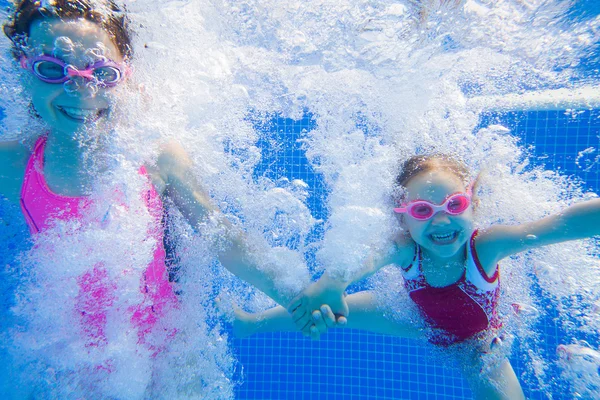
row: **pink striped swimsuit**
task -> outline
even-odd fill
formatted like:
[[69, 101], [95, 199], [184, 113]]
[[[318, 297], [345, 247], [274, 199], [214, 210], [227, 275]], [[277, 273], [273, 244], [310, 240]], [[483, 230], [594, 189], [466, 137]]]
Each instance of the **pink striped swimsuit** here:
[[[146, 343], [146, 335], [150, 332], [167, 308], [176, 304], [176, 298], [169, 280], [165, 264], [165, 251], [163, 243], [162, 214], [162, 201], [149, 181], [144, 197], [149, 212], [157, 222], [154, 228], [149, 229], [148, 235], [154, 238], [158, 244], [154, 252], [153, 259], [148, 266], [140, 283], [140, 290], [144, 295], [144, 301], [130, 310], [132, 323], [138, 329], [138, 343]], [[37, 140], [33, 153], [27, 164], [21, 192], [20, 206], [33, 235], [51, 226], [51, 220], [67, 220], [80, 217], [91, 204], [87, 197], [69, 197], [58, 195], [50, 190], [43, 174], [44, 154], [46, 140], [45, 136]], [[86, 338], [86, 346], [99, 347], [107, 344], [106, 331], [107, 313], [117, 296], [115, 284], [109, 280], [109, 274], [100, 262], [78, 278], [79, 290], [76, 301], [75, 308], [81, 316], [80, 322]], [[149, 176], [142, 166], [138, 172], [145, 177]]]
[[497, 265], [492, 277], [487, 276], [479, 261], [474, 245], [474, 240], [478, 232], [474, 231], [466, 248], [467, 255], [464, 273], [458, 281], [445, 287], [433, 287], [427, 283], [421, 267], [422, 260], [421, 249], [417, 244], [415, 257], [412, 264], [402, 271], [410, 298], [415, 302], [434, 331], [429, 340], [435, 344], [445, 346], [455, 343], [461, 342], [489, 329], [498, 329], [501, 325], [496, 311], [499, 294], [499, 271]]

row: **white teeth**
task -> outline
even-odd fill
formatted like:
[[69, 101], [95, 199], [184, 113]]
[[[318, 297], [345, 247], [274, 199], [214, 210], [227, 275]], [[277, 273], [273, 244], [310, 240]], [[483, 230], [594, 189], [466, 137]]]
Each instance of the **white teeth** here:
[[64, 113], [73, 118], [80, 119], [86, 119], [93, 116], [97, 116], [101, 110], [95, 109], [86, 109], [70, 107], [61, 106], [60, 108]]
[[431, 234], [432, 239], [436, 240], [437, 241], [448, 241], [452, 240], [456, 237], [457, 233], [455, 232], [449, 232], [451, 233], [441, 234]]

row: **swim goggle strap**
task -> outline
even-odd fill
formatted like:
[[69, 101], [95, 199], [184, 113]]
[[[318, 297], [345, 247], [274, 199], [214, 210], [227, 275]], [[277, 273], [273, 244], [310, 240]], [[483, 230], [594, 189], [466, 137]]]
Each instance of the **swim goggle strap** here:
[[450, 215], [459, 215], [466, 211], [471, 204], [472, 196], [472, 190], [474, 183], [471, 183], [468, 187], [466, 193], [456, 193], [448, 196], [441, 205], [434, 204], [428, 201], [422, 200], [414, 200], [408, 203], [404, 204], [397, 208], [394, 208], [394, 212], [409, 215], [414, 219], [423, 221], [432, 218], [437, 212], [442, 211]]
[[75, 77], [82, 77], [87, 80], [93, 81], [102, 87], [113, 87], [124, 81], [125, 77], [130, 75], [130, 69], [125, 65], [120, 65], [110, 60], [101, 60], [89, 66], [84, 70], [80, 70], [72, 65], [52, 56], [43, 55], [32, 58], [21, 57], [20, 61], [22, 68], [29, 70], [35, 76], [44, 82], [54, 84], [64, 83]]

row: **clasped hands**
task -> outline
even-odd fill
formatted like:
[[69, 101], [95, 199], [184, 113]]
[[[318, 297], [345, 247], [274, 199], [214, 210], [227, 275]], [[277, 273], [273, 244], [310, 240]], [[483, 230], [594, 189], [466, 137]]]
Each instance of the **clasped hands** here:
[[345, 287], [338, 285], [332, 285], [323, 277], [316, 282], [312, 284], [295, 298], [287, 308], [293, 319], [296, 326], [306, 337], [310, 337], [314, 340], [318, 340], [321, 334], [325, 333], [330, 328], [343, 326], [347, 324], [347, 317], [349, 313], [349, 309], [345, 297]]

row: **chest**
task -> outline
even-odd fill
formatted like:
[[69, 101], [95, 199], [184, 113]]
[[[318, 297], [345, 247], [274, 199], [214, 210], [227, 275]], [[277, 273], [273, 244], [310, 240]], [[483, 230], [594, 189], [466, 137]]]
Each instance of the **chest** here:
[[445, 287], [453, 284], [459, 281], [465, 275], [465, 264], [464, 260], [456, 262], [444, 264], [435, 264], [424, 260], [421, 264], [422, 278], [424, 279], [428, 286], [439, 288]]

